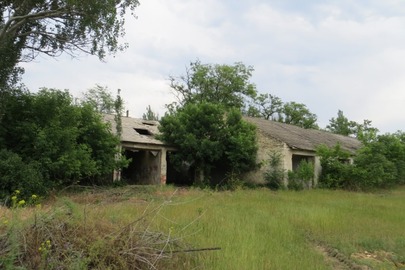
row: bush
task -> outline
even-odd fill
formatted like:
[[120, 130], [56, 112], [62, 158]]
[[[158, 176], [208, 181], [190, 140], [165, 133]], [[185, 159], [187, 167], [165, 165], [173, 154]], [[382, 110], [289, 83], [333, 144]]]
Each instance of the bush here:
[[314, 183], [313, 184], [314, 176], [314, 164], [305, 160], [302, 160], [299, 165], [296, 171], [289, 171], [288, 174], [288, 188], [294, 190], [303, 190], [304, 188], [308, 188], [313, 187]]
[[21, 190], [20, 198], [27, 199], [33, 194], [38, 194], [43, 195], [50, 188], [49, 183], [45, 182], [36, 164], [23, 162], [23, 161], [19, 155], [4, 149], [0, 151], [0, 198], [5, 199], [16, 190]]
[[281, 163], [281, 154], [278, 152], [272, 152], [269, 156], [269, 165], [268, 169], [264, 174], [264, 178], [267, 183], [267, 184], [270, 189], [277, 190], [284, 187], [285, 170], [282, 168]]
[[322, 173], [319, 182], [321, 186], [328, 188], [340, 188], [352, 190], [363, 190], [375, 188], [384, 188], [405, 183], [405, 144], [402, 133], [379, 135], [375, 140], [368, 142], [360, 149], [359, 149], [354, 157], [353, 164], [346, 162], [350, 156], [350, 153], [343, 151], [338, 144], [333, 148], [322, 146], [317, 149], [317, 154], [321, 157]]
[[287, 186], [289, 190], [297, 190], [295, 191], [303, 190], [304, 188], [303, 180], [299, 177], [298, 173], [293, 171], [288, 171], [287, 176], [288, 174], [288, 184]]

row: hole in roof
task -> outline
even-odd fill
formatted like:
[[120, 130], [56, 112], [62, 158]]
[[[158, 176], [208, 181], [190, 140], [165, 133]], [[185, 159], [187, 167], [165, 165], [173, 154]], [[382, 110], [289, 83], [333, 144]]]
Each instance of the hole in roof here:
[[152, 135], [152, 134], [149, 130], [145, 129], [138, 128], [134, 128], [135, 131], [141, 135]]
[[156, 124], [151, 122], [143, 122], [141, 123], [149, 126], [156, 126]]

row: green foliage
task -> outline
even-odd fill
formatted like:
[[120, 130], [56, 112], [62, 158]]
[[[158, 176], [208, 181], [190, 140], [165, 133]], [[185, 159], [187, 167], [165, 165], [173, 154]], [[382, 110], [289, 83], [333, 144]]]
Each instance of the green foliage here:
[[25, 1], [14, 0], [12, 1], [2, 1], [0, 8], [0, 56], [2, 60], [0, 64], [0, 88], [6, 84], [18, 70], [15, 66], [22, 61], [30, 61], [36, 58], [38, 54], [44, 54], [55, 57], [64, 52], [74, 56], [77, 51], [96, 55], [101, 59], [105, 57], [107, 51], [113, 53], [126, 47], [119, 44], [119, 38], [125, 34], [124, 27], [126, 9], [131, 9], [131, 14], [140, 3], [136, 0], [121, 0], [117, 1], [101, 0], [89, 0], [85, 1], [69, 0], [47, 0]]
[[311, 162], [306, 160], [302, 160], [295, 171], [288, 171], [288, 189], [295, 190], [302, 190], [305, 188], [309, 188], [314, 186], [314, 164]]
[[277, 120], [280, 116], [283, 110], [283, 101], [278, 97], [267, 93], [265, 94], [261, 94], [255, 97], [253, 101], [253, 104], [249, 106], [248, 111], [245, 113], [249, 116], [254, 117], [262, 117], [268, 120]]
[[281, 122], [294, 125], [304, 128], [309, 129], [319, 129], [318, 125], [316, 124], [317, 116], [309, 111], [305, 104], [298, 103], [294, 102], [289, 102], [284, 104], [281, 115], [277, 121]]
[[319, 187], [331, 188], [335, 189], [338, 188], [353, 189], [357, 188], [357, 181], [351, 177], [353, 177], [352, 169], [354, 168], [349, 164], [350, 153], [343, 150], [338, 143], [336, 146], [332, 148], [322, 145], [317, 148], [317, 154], [320, 158], [322, 168], [322, 172], [320, 176], [319, 183]]
[[[79, 182], [77, 181], [96, 183], [106, 175], [111, 173], [113, 169], [120, 166], [120, 161], [115, 161], [116, 147], [119, 142], [118, 138], [111, 134], [108, 125], [103, 122], [100, 114], [96, 112], [91, 105], [85, 104], [81, 106], [73, 104], [72, 98], [68, 92], [52, 89], [43, 89], [34, 95], [23, 91], [17, 91], [8, 99], [5, 114], [0, 124], [0, 146], [11, 151], [17, 155], [26, 166], [31, 166], [25, 170], [36, 170], [29, 175], [36, 178], [32, 180], [32, 186], [46, 185], [50, 188], [61, 184], [66, 185]], [[15, 188], [9, 181], [7, 186], [3, 186], [4, 191], [9, 191]], [[18, 159], [13, 156], [14, 164], [18, 164]], [[31, 189], [19, 186], [18, 188], [31, 191]], [[38, 180], [40, 174], [42, 181]], [[5, 175], [0, 175], [2, 179]]]
[[203, 103], [207, 102], [221, 105], [228, 109], [233, 108], [243, 109], [247, 98], [252, 98], [257, 95], [255, 85], [249, 82], [253, 69], [251, 66], [246, 66], [242, 63], [238, 62], [233, 65], [219, 65], [203, 64], [199, 61], [191, 63], [184, 76], [176, 77], [170, 77], [171, 83], [171, 87], [178, 99], [181, 107], [189, 103]]
[[339, 110], [338, 109], [338, 114], [337, 119], [333, 118], [329, 120], [329, 125], [326, 126], [326, 129], [332, 132], [332, 133], [339, 134], [346, 136], [352, 135], [356, 133], [356, 131], [357, 123], [353, 121], [349, 121], [348, 118], [343, 115], [343, 111]]
[[82, 103], [87, 104], [88, 104], [94, 108], [97, 112], [102, 113], [106, 113], [110, 114], [114, 113], [114, 107], [115, 101], [111, 93], [108, 88], [109, 87], [97, 85], [96, 86], [92, 88], [87, 90], [83, 95]]
[[159, 114], [155, 113], [152, 109], [150, 105], [148, 105], [148, 107], [146, 109], [146, 113], [143, 114], [142, 119], [144, 120], [148, 120], [159, 121]]
[[45, 180], [42, 176], [38, 167], [38, 164], [34, 163], [25, 163], [19, 155], [8, 150], [2, 149], [0, 152], [0, 198], [6, 198], [16, 190], [20, 190], [22, 192], [19, 197], [26, 199], [33, 194], [45, 194], [52, 186], [52, 184]]
[[288, 171], [287, 174], [288, 180], [288, 184], [287, 186], [289, 190], [291, 190], [300, 191], [304, 189], [304, 185], [303, 181], [299, 176], [297, 172], [293, 171]]
[[239, 173], [247, 171], [255, 167], [256, 151], [257, 151], [255, 130], [254, 126], [242, 120], [241, 114], [236, 108], [227, 112], [221, 105], [203, 102], [195, 104], [189, 103], [174, 113], [165, 115], [161, 120], [160, 131], [162, 132], [161, 139], [167, 143], [175, 146], [179, 150], [172, 155], [173, 161], [179, 168], [183, 162], [191, 165], [196, 171], [196, 181], [201, 182], [204, 175], [209, 176], [211, 169], [219, 165], [229, 172]]
[[268, 167], [267, 171], [264, 174], [264, 178], [267, 183], [268, 187], [274, 190], [276, 190], [280, 189], [284, 187], [284, 178], [286, 177], [286, 173], [284, 169], [282, 167], [282, 157], [281, 153], [277, 152], [273, 152], [269, 154]]
[[364, 120], [362, 124], [354, 121], [350, 121], [343, 115], [343, 111], [339, 110], [338, 113], [338, 117], [330, 119], [329, 122], [330, 124], [325, 128], [335, 134], [339, 134], [347, 136], [354, 135], [358, 139], [365, 144], [369, 143], [373, 141], [377, 138], [378, 129], [371, 126], [371, 120]]
[[330, 149], [324, 146], [318, 148], [317, 153], [321, 157], [322, 173], [320, 179], [320, 184], [325, 187], [334, 188], [358, 189], [382, 188], [405, 183], [405, 143], [403, 142], [401, 133], [395, 134], [388, 134], [377, 136], [374, 140], [369, 142], [357, 151], [352, 165], [346, 162], [350, 154], [343, 152], [338, 145], [334, 148]]
[[371, 126], [371, 122], [373, 122], [369, 120], [365, 120], [364, 119], [363, 124], [357, 124], [356, 129], [356, 137], [365, 144], [375, 141], [377, 138], [377, 134], [379, 130], [376, 128]]

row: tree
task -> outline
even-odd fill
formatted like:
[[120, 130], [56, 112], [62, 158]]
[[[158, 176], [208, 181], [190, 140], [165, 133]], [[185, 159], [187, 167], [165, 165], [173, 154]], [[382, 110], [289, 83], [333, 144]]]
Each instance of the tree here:
[[233, 65], [219, 65], [203, 64], [199, 61], [190, 63], [190, 68], [186, 68], [186, 74], [177, 78], [172, 76], [170, 78], [170, 86], [177, 98], [180, 107], [190, 103], [200, 103], [207, 102], [216, 104], [220, 104], [226, 108], [235, 108], [242, 110], [245, 105], [246, 99], [255, 97], [257, 93], [255, 85], [249, 82], [253, 69], [251, 66], [246, 66], [242, 63], [238, 62]]
[[222, 105], [205, 102], [200, 103], [189, 103], [172, 114], [166, 114], [161, 120], [160, 131], [162, 132], [161, 139], [167, 143], [175, 146], [179, 150], [172, 155], [173, 161], [179, 168], [184, 161], [195, 169], [195, 182], [201, 184], [204, 178], [208, 178], [211, 170], [219, 165], [231, 173], [240, 173], [250, 170], [256, 166], [256, 155], [257, 149], [255, 127], [247, 122], [243, 121], [242, 116], [239, 110], [234, 108], [227, 112]]
[[45, 54], [55, 58], [64, 52], [74, 56], [81, 52], [97, 55], [100, 59], [104, 58], [107, 52], [114, 53], [125, 48], [125, 45], [120, 45], [118, 40], [124, 34], [125, 10], [130, 9], [132, 13], [139, 4], [138, 0], [119, 0], [115, 1], [105, 0], [38, 0], [32, 1], [9, 0], [0, 2], [0, 56], [2, 60], [0, 64], [0, 90], [21, 71], [17, 67], [18, 62], [34, 60], [39, 54]]
[[402, 137], [402, 133], [378, 135], [372, 140], [364, 144], [356, 153], [353, 157], [353, 164], [347, 162], [350, 154], [341, 150], [339, 144], [333, 148], [329, 148], [325, 146], [320, 146], [317, 150], [317, 155], [319, 155], [321, 160], [322, 170], [320, 181], [321, 186], [332, 188], [358, 189], [382, 188], [397, 185], [405, 184], [405, 144]]
[[280, 122], [295, 125], [303, 128], [310, 129], [319, 129], [318, 125], [316, 124], [317, 116], [309, 111], [305, 104], [298, 103], [294, 102], [289, 102], [284, 104], [282, 114], [278, 120]]
[[343, 111], [339, 110], [338, 109], [338, 114], [337, 118], [333, 118], [329, 120], [329, 125], [326, 126], [326, 129], [333, 133], [342, 135], [347, 136], [354, 135], [356, 132], [357, 123], [353, 121], [349, 121], [347, 117], [344, 116]]
[[358, 124], [357, 122], [355, 134], [358, 139], [364, 143], [369, 143], [376, 140], [377, 136], [379, 130], [371, 125], [372, 121], [370, 120], [365, 119], [364, 121], [363, 119], [363, 124]]
[[142, 117], [144, 121], [145, 120], [148, 120], [159, 121], [159, 114], [155, 113], [152, 109], [150, 105], [149, 104], [147, 108], [146, 106], [146, 113], [144, 113]]
[[110, 114], [114, 113], [115, 100], [114, 99], [111, 92], [109, 91], [108, 87], [104, 86], [101, 86], [97, 84], [96, 86], [90, 89], [89, 89], [83, 94], [82, 103], [86, 103], [93, 107], [97, 112], [102, 113], [106, 113]]
[[[59, 185], [66, 185], [78, 182], [87, 183], [101, 183], [106, 175], [111, 175], [112, 171], [124, 164], [123, 160], [116, 160], [115, 156], [119, 142], [118, 138], [111, 133], [109, 125], [103, 122], [102, 117], [93, 107], [88, 104], [79, 105], [74, 104], [72, 96], [67, 92], [54, 89], [43, 89], [33, 95], [27, 91], [14, 91], [7, 101], [7, 109], [0, 126], [0, 147], [5, 149], [14, 154], [2, 153], [16, 166], [22, 162], [28, 165], [24, 168], [30, 171], [36, 169], [44, 187], [49, 188]], [[25, 179], [14, 179], [19, 183], [13, 183], [9, 188], [25, 183]], [[1, 179], [5, 175], [0, 175]]]
[[282, 100], [278, 97], [267, 93], [265, 94], [261, 94], [253, 99], [253, 105], [250, 106], [247, 112], [248, 117], [249, 116], [256, 117], [261, 117], [267, 120], [275, 120], [280, 118], [280, 113], [281, 115], [283, 107], [283, 103]]

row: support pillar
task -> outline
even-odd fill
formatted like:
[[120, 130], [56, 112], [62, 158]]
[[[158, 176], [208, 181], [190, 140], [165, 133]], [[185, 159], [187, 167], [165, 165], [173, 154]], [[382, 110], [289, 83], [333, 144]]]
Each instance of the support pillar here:
[[161, 159], [160, 166], [160, 184], [164, 185], [166, 184], [167, 172], [167, 159], [166, 161], [167, 154], [167, 150], [163, 148], [161, 151], [161, 156], [160, 154]]

